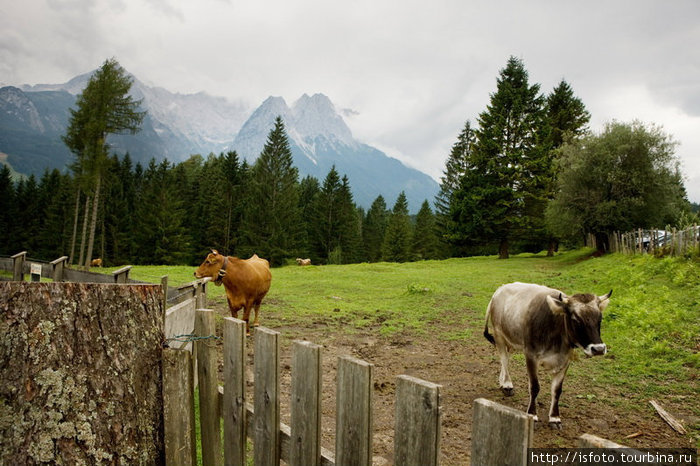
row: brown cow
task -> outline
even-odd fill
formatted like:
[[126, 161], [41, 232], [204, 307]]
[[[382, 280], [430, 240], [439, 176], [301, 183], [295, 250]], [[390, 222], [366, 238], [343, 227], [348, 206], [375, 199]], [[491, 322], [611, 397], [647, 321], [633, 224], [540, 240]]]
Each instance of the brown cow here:
[[200, 278], [211, 277], [216, 285], [224, 284], [231, 316], [237, 318], [239, 309], [244, 308], [243, 319], [246, 323], [246, 330], [249, 335], [249, 319], [251, 310], [254, 309], [255, 315], [253, 326], [258, 326], [259, 310], [262, 300], [269, 290], [271, 281], [269, 262], [254, 254], [251, 258], [245, 260], [234, 257], [220, 255], [216, 250], [212, 250], [205, 260], [194, 273], [195, 277]]
[[103, 263], [102, 258], [92, 259], [90, 266], [93, 267], [102, 267]]

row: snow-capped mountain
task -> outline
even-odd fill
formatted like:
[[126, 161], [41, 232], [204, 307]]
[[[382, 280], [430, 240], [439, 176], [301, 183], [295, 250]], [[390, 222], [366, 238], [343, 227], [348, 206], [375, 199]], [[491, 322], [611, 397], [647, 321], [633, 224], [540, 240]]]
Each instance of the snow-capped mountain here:
[[[176, 94], [159, 87], [148, 86], [135, 77], [131, 93], [135, 99], [142, 99], [142, 108], [148, 111], [140, 132], [134, 135], [111, 135], [108, 141], [112, 151], [120, 154], [129, 153], [134, 162], [148, 163], [151, 158], [180, 162], [195, 154], [205, 155], [234, 149], [252, 163], [261, 151], [278, 115], [283, 118], [295, 162], [301, 176], [311, 175], [322, 181], [334, 165], [341, 175], [348, 175], [356, 203], [366, 208], [381, 193], [390, 207], [400, 192], [405, 190], [411, 212], [417, 211], [424, 199], [432, 200], [438, 189], [437, 183], [422, 172], [409, 168], [378, 150], [355, 139], [346, 123], [329, 98], [322, 94], [304, 95], [289, 107], [282, 97], [269, 97], [253, 112], [242, 100], [233, 101], [204, 94]], [[77, 95], [85, 88], [91, 73], [86, 73], [61, 84], [12, 87], [0, 87], [0, 153], [4, 153], [9, 164], [20, 173], [41, 175], [45, 169], [64, 168], [74, 159], [62, 141]]]
[[311, 175], [322, 181], [334, 165], [341, 175], [348, 176], [355, 200], [360, 206], [369, 207], [380, 193], [390, 207], [401, 191], [405, 191], [411, 212], [416, 212], [424, 200], [432, 201], [439, 188], [434, 180], [420, 171], [407, 167], [397, 160], [372, 147], [354, 139], [351, 131], [328, 97], [322, 94], [310, 96], [304, 94], [290, 108], [282, 97], [269, 97], [257, 108], [243, 126], [232, 144], [232, 148], [249, 161], [255, 160], [262, 150], [277, 116], [283, 119], [294, 161], [302, 176]]

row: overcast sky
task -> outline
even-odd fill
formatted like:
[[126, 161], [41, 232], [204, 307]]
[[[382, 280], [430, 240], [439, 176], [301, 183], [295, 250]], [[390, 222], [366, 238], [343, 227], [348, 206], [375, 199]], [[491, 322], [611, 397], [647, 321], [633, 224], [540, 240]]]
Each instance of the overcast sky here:
[[283, 96], [290, 104], [304, 93], [325, 93], [339, 109], [351, 109], [358, 113], [345, 118], [355, 137], [439, 179], [447, 156], [467, 118], [474, 122], [495, 90], [497, 76], [511, 55], [522, 58], [532, 83], [539, 83], [544, 94], [565, 78], [592, 114], [591, 129], [599, 132], [607, 121], [658, 123], [678, 141], [690, 200], [700, 203], [700, 0], [649, 1], [464, 0], [396, 1], [374, 0], [339, 1], [319, 0], [0, 0], [0, 84], [61, 83], [98, 67], [112, 56], [143, 82], [181, 93], [205, 92], [247, 102], [253, 108], [270, 95]]

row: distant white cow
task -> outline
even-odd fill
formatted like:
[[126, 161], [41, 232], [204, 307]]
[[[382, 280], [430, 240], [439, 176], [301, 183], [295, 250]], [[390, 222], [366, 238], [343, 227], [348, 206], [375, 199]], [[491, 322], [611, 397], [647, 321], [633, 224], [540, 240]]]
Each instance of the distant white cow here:
[[309, 258], [306, 259], [298, 258], [297, 257], [296, 262], [299, 266], [304, 266], [311, 265], [311, 259]]
[[[549, 414], [549, 425], [560, 430], [561, 424], [558, 404], [566, 371], [574, 348], [581, 347], [587, 356], [605, 355], [607, 349], [600, 336], [602, 312], [608, 304], [612, 291], [605, 295], [579, 294], [568, 296], [558, 290], [534, 284], [512, 283], [498, 287], [487, 308], [484, 335], [488, 341], [495, 345], [500, 355], [501, 367], [499, 384], [504, 393], [509, 396], [513, 394], [513, 386], [508, 370], [509, 350], [522, 350], [525, 356], [529, 382], [530, 399], [528, 413], [534, 415], [537, 421], [536, 399], [540, 389], [537, 372], [540, 363], [553, 373], [551, 390], [552, 398]], [[493, 326], [493, 336], [489, 332], [489, 319]]]

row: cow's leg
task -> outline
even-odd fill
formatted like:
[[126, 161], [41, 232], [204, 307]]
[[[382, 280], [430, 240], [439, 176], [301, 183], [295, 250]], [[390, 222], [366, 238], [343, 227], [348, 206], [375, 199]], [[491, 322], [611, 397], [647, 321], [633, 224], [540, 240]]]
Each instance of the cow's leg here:
[[561, 429], [561, 419], [560, 419], [558, 402], [562, 392], [563, 382], [565, 376], [568, 368], [568, 361], [566, 365], [553, 375], [551, 389], [551, 404], [549, 414], [549, 426], [556, 429]]
[[254, 303], [254, 318], [253, 327], [258, 327], [259, 325], [259, 320], [258, 322], [259, 316], [259, 311], [261, 304], [260, 300]]
[[249, 319], [251, 307], [247, 302], [245, 306], [244, 307], [243, 321], [244, 320], [246, 324], [246, 333], [249, 337], [250, 336], [250, 332]]
[[501, 365], [501, 369], [499, 377], [499, 386], [506, 396], [513, 396], [513, 384], [510, 377], [508, 368], [509, 364], [509, 353], [506, 344], [500, 338], [496, 338], [496, 346], [499, 353]]
[[540, 388], [537, 371], [537, 360], [534, 356], [526, 354], [526, 364], [529, 381], [529, 389], [530, 399], [527, 414], [531, 414], [535, 417], [535, 421], [538, 421], [536, 405], [536, 401]]
[[237, 319], [238, 317], [238, 308], [235, 308], [232, 304], [231, 298], [227, 295], [227, 300], [230, 312], [231, 312], [232, 317]]

